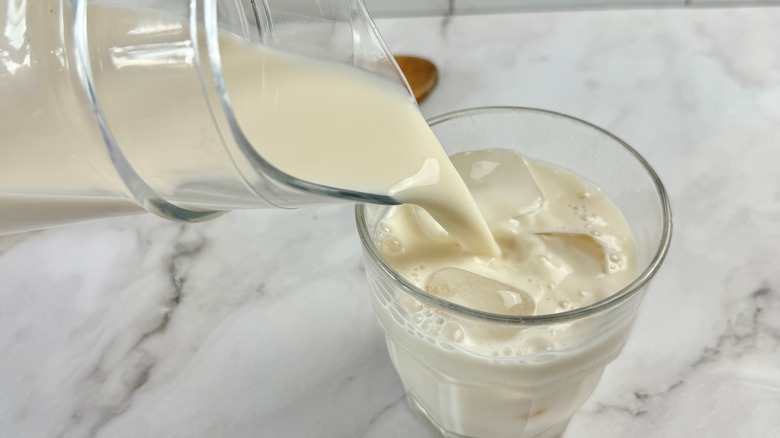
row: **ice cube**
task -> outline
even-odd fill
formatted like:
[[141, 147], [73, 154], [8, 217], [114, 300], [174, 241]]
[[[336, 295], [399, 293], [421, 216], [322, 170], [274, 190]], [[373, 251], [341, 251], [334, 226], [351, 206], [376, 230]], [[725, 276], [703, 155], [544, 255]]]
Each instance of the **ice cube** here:
[[494, 148], [484, 150], [459, 153], [452, 156], [451, 160], [471, 192], [488, 223], [506, 220], [516, 216], [527, 214], [536, 211], [543, 205], [544, 199], [543, 194], [534, 180], [523, 158], [512, 150]]
[[533, 299], [528, 293], [499, 281], [458, 268], [449, 267], [440, 269], [433, 273], [427, 281], [426, 290], [433, 295], [462, 306], [490, 313], [514, 316], [531, 315], [535, 312], [535, 303]]
[[575, 231], [555, 231], [536, 233], [537, 235], [558, 240], [566, 246], [579, 252], [595, 260], [601, 267], [602, 272], [607, 273], [611, 272], [609, 256], [609, 252], [606, 244], [593, 235], [588, 233]]

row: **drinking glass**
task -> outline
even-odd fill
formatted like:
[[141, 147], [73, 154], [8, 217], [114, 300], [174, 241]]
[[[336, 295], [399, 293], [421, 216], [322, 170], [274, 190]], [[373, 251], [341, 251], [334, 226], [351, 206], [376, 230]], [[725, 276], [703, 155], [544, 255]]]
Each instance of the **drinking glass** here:
[[564, 167], [599, 186], [624, 214], [636, 239], [638, 269], [635, 279], [623, 289], [594, 304], [560, 313], [528, 316], [503, 316], [467, 308], [425, 293], [393, 269], [382, 257], [378, 248], [382, 236], [381, 223], [390, 206], [357, 205], [356, 216], [373, 307], [384, 332], [391, 359], [404, 385], [409, 407], [447, 438], [560, 437], [575, 412], [594, 390], [606, 365], [616, 358], [624, 345], [649, 282], [659, 269], [669, 247], [672, 227], [670, 205], [661, 181], [647, 162], [634, 149], [610, 133], [584, 121], [554, 112], [528, 108], [493, 107], [464, 110], [432, 118], [430, 125], [448, 154], [490, 148], [511, 148], [526, 157]]

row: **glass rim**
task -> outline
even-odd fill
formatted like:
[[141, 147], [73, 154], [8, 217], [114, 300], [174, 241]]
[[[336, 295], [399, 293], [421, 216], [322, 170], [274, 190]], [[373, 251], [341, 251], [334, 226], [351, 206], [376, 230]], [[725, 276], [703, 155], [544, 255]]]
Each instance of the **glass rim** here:
[[481, 113], [500, 112], [511, 112], [536, 113], [566, 119], [596, 130], [609, 137], [622, 146], [637, 159], [651, 178], [660, 202], [663, 223], [661, 237], [653, 257], [644, 270], [630, 283], [612, 295], [587, 306], [558, 313], [526, 316], [513, 316], [497, 314], [473, 309], [444, 300], [428, 293], [413, 284], [385, 262], [372, 240], [366, 223], [365, 204], [357, 204], [355, 208], [355, 219], [362, 246], [385, 274], [391, 278], [407, 293], [421, 302], [439, 307], [468, 317], [495, 322], [521, 325], [539, 325], [562, 322], [578, 319], [610, 309], [625, 301], [639, 292], [658, 271], [668, 252], [671, 243], [672, 227], [671, 206], [664, 187], [657, 174], [647, 161], [634, 149], [621, 139], [600, 127], [575, 117], [553, 111], [527, 107], [503, 106], [490, 106], [464, 109], [446, 113], [431, 118], [426, 121], [431, 126], [459, 117]]

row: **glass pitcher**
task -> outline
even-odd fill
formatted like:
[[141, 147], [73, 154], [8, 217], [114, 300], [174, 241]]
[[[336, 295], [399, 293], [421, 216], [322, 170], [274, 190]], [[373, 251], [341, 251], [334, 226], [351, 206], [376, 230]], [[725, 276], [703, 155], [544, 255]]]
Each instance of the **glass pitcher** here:
[[388, 195], [363, 193], [307, 182], [284, 173], [267, 162], [247, 140], [235, 116], [222, 69], [220, 36], [229, 35], [247, 44], [267, 46], [290, 53], [346, 64], [382, 76], [404, 88], [414, 102], [406, 81], [385, 46], [361, 0], [0, 0], [0, 227], [0, 235], [102, 217], [148, 212], [174, 220], [203, 221], [238, 208], [288, 208], [348, 199], [390, 205], [396, 202]]

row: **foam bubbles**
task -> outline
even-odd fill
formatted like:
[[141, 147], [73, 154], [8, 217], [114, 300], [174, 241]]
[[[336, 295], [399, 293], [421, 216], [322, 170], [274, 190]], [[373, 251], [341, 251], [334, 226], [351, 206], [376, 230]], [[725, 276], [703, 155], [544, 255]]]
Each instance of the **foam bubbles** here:
[[451, 342], [459, 343], [464, 340], [465, 336], [464, 330], [460, 325], [453, 322], [448, 322], [442, 326], [441, 330], [441, 334], [443, 338]]
[[387, 237], [381, 240], [380, 247], [381, 252], [386, 255], [397, 255], [403, 253], [404, 249], [401, 241], [396, 238], [392, 237]]
[[539, 336], [534, 336], [526, 339], [522, 344], [522, 349], [525, 354], [533, 354], [552, 350], [552, 344], [550, 340], [546, 338]]

